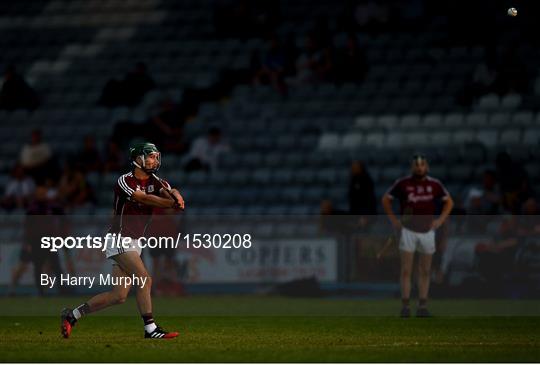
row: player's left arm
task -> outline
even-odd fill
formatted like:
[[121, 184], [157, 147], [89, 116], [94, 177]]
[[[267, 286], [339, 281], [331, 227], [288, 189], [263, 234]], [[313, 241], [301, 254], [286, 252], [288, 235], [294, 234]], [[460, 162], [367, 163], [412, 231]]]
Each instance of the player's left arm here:
[[443, 194], [441, 198], [443, 205], [441, 213], [439, 217], [433, 221], [432, 228], [435, 230], [442, 226], [450, 214], [454, 206], [454, 202], [451, 196], [445, 188], [441, 186], [443, 190]]
[[[166, 188], [162, 187], [159, 191], [160, 196], [169, 199], [171, 198], [171, 193], [176, 198], [179, 204], [182, 209], [185, 209], [185, 204], [184, 200], [182, 196], [178, 190], [174, 188], [171, 188], [170, 193]], [[168, 187], [170, 187], [166, 181], [163, 181], [164, 184], [167, 184]]]

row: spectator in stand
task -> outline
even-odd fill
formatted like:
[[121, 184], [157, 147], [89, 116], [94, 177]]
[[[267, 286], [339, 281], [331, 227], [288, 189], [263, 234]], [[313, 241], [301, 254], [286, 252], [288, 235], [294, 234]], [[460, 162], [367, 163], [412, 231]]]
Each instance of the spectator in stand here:
[[4, 80], [0, 94], [0, 109], [11, 110], [22, 109], [35, 110], [39, 104], [38, 98], [35, 92], [24, 79], [22, 76], [17, 73], [14, 66], [10, 65], [6, 70], [4, 76]]
[[516, 237], [516, 216], [511, 216], [502, 222], [498, 230], [496, 238], [480, 242], [475, 246], [475, 252], [478, 269], [487, 281], [495, 285], [499, 285], [504, 274], [507, 272], [514, 257], [518, 241]]
[[72, 163], [67, 163], [65, 167], [59, 183], [58, 193], [60, 201], [61, 201], [66, 209], [78, 207], [93, 201], [93, 197], [92, 190], [87, 181], [81, 167]]
[[51, 162], [52, 152], [50, 146], [42, 140], [42, 134], [41, 130], [37, 129], [32, 131], [30, 143], [23, 146], [20, 155], [20, 162], [26, 173], [27, 173], [35, 179], [43, 178], [49, 174], [48, 168]]
[[104, 172], [114, 172], [119, 171], [125, 167], [127, 162], [125, 157], [117, 143], [113, 140], [109, 140], [107, 144], [106, 150], [104, 156], [106, 156], [104, 166]]
[[274, 34], [270, 40], [268, 50], [262, 61], [260, 66], [255, 73], [253, 83], [257, 85], [260, 84], [271, 85], [276, 90], [281, 93], [286, 93], [286, 86], [284, 80], [285, 67], [287, 62], [285, 49], [281, 45], [279, 39]]
[[368, 69], [366, 57], [359, 45], [355, 34], [349, 34], [347, 41], [346, 47], [338, 52], [336, 72], [337, 81], [343, 83], [347, 82], [360, 83], [363, 81]]
[[138, 105], [146, 93], [151, 90], [156, 86], [154, 81], [149, 74], [145, 64], [141, 62], [138, 62], [133, 70], [127, 74], [124, 80], [124, 84], [126, 100], [125, 101], [128, 106], [133, 106]]
[[96, 142], [94, 136], [87, 135], [84, 139], [83, 146], [82, 150], [78, 153], [77, 160], [80, 165], [85, 167], [86, 172], [100, 172], [103, 165], [101, 155], [99, 151], [96, 146]]
[[2, 208], [7, 210], [18, 209], [25, 209], [33, 196], [35, 188], [35, 183], [31, 178], [25, 175], [24, 170], [21, 165], [18, 164], [12, 169], [11, 176], [6, 185], [6, 188], [1, 203]]
[[489, 283], [494, 285], [494, 288], [498, 288], [505, 274], [510, 273], [514, 269], [513, 264], [518, 248], [530, 238], [537, 237], [540, 233], [540, 222], [538, 218], [539, 211], [536, 199], [529, 197], [520, 207], [519, 215], [515, 215], [509, 216], [502, 221], [499, 227], [497, 234], [494, 238], [479, 242], [475, 248], [476, 260], [479, 271]]
[[147, 126], [146, 136], [148, 140], [155, 141], [162, 151], [174, 153], [183, 153], [187, 150], [187, 146], [184, 140], [183, 131], [185, 117], [180, 107], [174, 103], [171, 99], [167, 99], [161, 104], [161, 108], [158, 114], [151, 119]]
[[317, 42], [317, 40], [313, 35], [309, 34], [306, 38], [306, 43], [303, 51], [298, 58], [296, 62], [296, 67], [297, 73], [295, 77], [288, 82], [295, 84], [315, 83], [322, 81], [327, 81], [331, 78], [333, 70], [332, 54], [329, 48], [321, 48]]
[[470, 106], [479, 98], [484, 95], [498, 91], [497, 90], [497, 84], [499, 77], [496, 52], [493, 48], [486, 49], [486, 54], [482, 62], [476, 66], [473, 72], [472, 80], [466, 84], [463, 91], [457, 97], [462, 105]]
[[351, 166], [351, 174], [349, 184], [349, 204], [350, 214], [357, 215], [368, 216], [377, 214], [376, 199], [373, 180], [366, 168], [364, 163], [360, 161], [354, 161]]
[[532, 191], [526, 170], [520, 164], [513, 161], [510, 155], [506, 152], [501, 152], [496, 156], [497, 179], [500, 185], [502, 204], [503, 209], [508, 212], [516, 215], [520, 210], [522, 203], [532, 196]]
[[230, 152], [230, 147], [227, 142], [223, 142], [221, 130], [216, 127], [211, 127], [206, 136], [197, 138], [193, 143], [189, 152], [185, 159], [185, 170], [189, 172], [190, 171], [202, 170], [211, 171], [216, 170], [220, 155]]
[[518, 217], [519, 223], [519, 234], [525, 238], [534, 237], [538, 237], [540, 234], [540, 221], [539, 217], [540, 211], [538, 203], [535, 198], [531, 197], [523, 203], [521, 211], [522, 215]]
[[154, 88], [155, 88], [155, 83], [148, 72], [145, 64], [141, 62], [138, 62], [133, 70], [128, 73], [123, 80], [112, 79], [107, 82], [102, 93], [99, 103], [107, 107], [124, 106], [134, 106], [138, 105], [146, 93]]
[[[13, 269], [11, 281], [7, 294], [14, 294], [16, 288], [21, 278], [27, 270], [31, 262], [33, 265], [33, 274], [36, 287], [39, 295], [44, 295], [44, 286], [40, 285], [40, 275], [43, 273], [51, 273], [58, 277], [63, 273], [60, 262], [58, 252], [52, 252], [47, 249], [42, 249], [40, 245], [42, 236], [57, 236], [62, 234], [62, 222], [54, 217], [43, 217], [46, 216], [63, 215], [63, 211], [61, 207], [54, 199], [50, 199], [49, 187], [43, 184], [39, 184], [36, 188], [30, 204], [27, 210], [27, 214], [24, 229], [24, 238], [22, 244], [22, 248], [17, 266]], [[65, 293], [65, 286], [60, 286], [61, 293]]]
[[387, 4], [383, 2], [371, 0], [362, 0], [357, 2], [353, 17], [356, 29], [357, 30], [372, 32], [380, 31], [386, 27], [390, 19], [390, 10]]
[[469, 190], [466, 201], [466, 211], [470, 214], [484, 215], [497, 214], [499, 211], [501, 197], [499, 187], [498, 185], [496, 172], [492, 170], [486, 170], [483, 175], [482, 188], [474, 187]]

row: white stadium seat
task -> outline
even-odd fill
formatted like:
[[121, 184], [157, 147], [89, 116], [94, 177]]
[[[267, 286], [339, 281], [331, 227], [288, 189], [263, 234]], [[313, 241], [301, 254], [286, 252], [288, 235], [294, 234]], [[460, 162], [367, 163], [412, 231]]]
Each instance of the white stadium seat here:
[[364, 140], [364, 138], [363, 134], [357, 133], [354, 133], [350, 134], [344, 135], [341, 141], [341, 147], [347, 149], [353, 149], [361, 146]]
[[423, 125], [428, 128], [439, 128], [443, 126], [443, 120], [442, 115], [433, 113], [426, 115], [423, 120]]
[[477, 104], [475, 109], [480, 110], [494, 110], [498, 109], [500, 105], [500, 101], [499, 97], [495, 94], [489, 94], [481, 97]]
[[321, 149], [337, 149], [339, 146], [340, 139], [338, 135], [334, 133], [324, 133], [321, 137], [320, 136], [318, 148]]
[[365, 141], [366, 145], [381, 147], [385, 142], [385, 134], [381, 132], [374, 132], [372, 133], [368, 133], [366, 136]]
[[371, 128], [375, 126], [375, 118], [372, 116], [365, 115], [367, 116], [360, 116], [356, 118], [355, 125], [356, 127], [364, 129]]
[[497, 138], [498, 134], [497, 130], [489, 129], [482, 129], [478, 131], [477, 132], [475, 138], [476, 140], [489, 147], [495, 146], [497, 143]]
[[458, 128], [464, 125], [464, 118], [463, 114], [459, 113], [450, 113], [445, 116], [444, 121], [444, 126], [448, 128]]
[[420, 115], [416, 114], [408, 114], [401, 117], [400, 124], [401, 128], [416, 128], [420, 126], [421, 124], [421, 119]]

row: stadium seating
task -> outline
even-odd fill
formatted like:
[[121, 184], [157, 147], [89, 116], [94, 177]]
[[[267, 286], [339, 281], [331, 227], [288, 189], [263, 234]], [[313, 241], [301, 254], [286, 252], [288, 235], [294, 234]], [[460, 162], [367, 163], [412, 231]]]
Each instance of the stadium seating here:
[[[494, 163], [487, 157], [502, 149], [508, 150], [529, 169], [532, 178], [538, 180], [540, 176], [530, 151], [538, 150], [540, 142], [540, 115], [527, 108], [524, 98], [517, 94], [483, 96], [469, 109], [456, 104], [456, 96], [466, 84], [474, 67], [482, 60], [484, 49], [473, 45], [441, 47], [436, 41], [443, 37], [436, 32], [404, 33], [387, 32], [376, 36], [359, 32], [358, 39], [365, 50], [370, 69], [363, 84], [292, 85], [286, 98], [268, 86], [235, 85], [227, 100], [202, 103], [197, 116], [187, 124], [185, 133], [191, 139], [203, 134], [210, 124], [221, 126], [234, 151], [221, 159], [219, 171], [211, 173], [179, 173], [181, 158], [165, 156], [162, 174], [184, 190], [193, 212], [212, 211], [217, 205], [234, 203], [228, 211], [247, 213], [317, 212], [320, 200], [330, 196], [341, 209], [347, 209], [348, 164], [354, 159], [366, 160], [379, 192], [407, 170], [405, 154], [418, 150], [429, 151], [434, 175], [451, 180], [458, 194], [472, 181], [474, 168]], [[6, 60], [16, 60], [18, 68], [43, 98], [41, 107], [32, 113], [22, 111], [0, 112], [2, 147], [7, 156], [15, 158], [34, 127], [42, 127], [47, 141], [59, 155], [71, 154], [79, 148], [85, 135], [94, 135], [102, 145], [111, 134], [116, 122], [126, 119], [142, 122], [152, 114], [157, 103], [168, 96], [179, 102], [185, 89], [209, 87], [217, 82], [223, 69], [249, 69], [252, 51], [264, 51], [265, 41], [259, 38], [222, 38], [215, 33], [211, 1], [86, 1], [33, 1], [24, 6], [13, 6], [0, 20], [3, 29], [17, 29], [22, 24], [31, 24], [18, 32], [6, 31], [0, 41]], [[96, 104], [105, 82], [128, 71], [135, 61], [144, 61], [158, 84], [158, 90], [148, 93], [140, 105], [133, 108], [104, 109]], [[286, 16], [275, 32], [282, 37], [295, 28], [298, 45], [302, 47], [304, 32], [310, 25], [302, 21], [302, 13], [334, 15], [337, 8], [324, 1], [313, 2], [282, 2]], [[87, 178], [97, 191], [104, 191], [114, 183], [115, 175], [92, 175]], [[334, 44], [342, 47], [347, 35], [335, 29]], [[10, 167], [4, 160], [0, 165], [0, 181], [5, 181]], [[110, 206], [110, 193], [99, 195], [99, 208]], [[472, 144], [482, 147], [463, 159], [464, 148]]]

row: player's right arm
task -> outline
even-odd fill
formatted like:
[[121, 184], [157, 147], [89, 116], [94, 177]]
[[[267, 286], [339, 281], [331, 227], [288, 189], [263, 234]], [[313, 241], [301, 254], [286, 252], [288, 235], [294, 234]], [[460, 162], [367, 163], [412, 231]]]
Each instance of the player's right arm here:
[[154, 207], [163, 208], [171, 208], [175, 207], [176, 203], [173, 198], [168, 198], [157, 196], [158, 195], [146, 194], [144, 191], [138, 190], [133, 192], [131, 198], [135, 201], [142, 204]]
[[402, 226], [401, 223], [393, 211], [392, 206], [392, 202], [393, 198], [388, 194], [385, 194], [382, 199], [382, 204], [383, 208], [389, 219], [391, 223], [394, 228], [399, 230]]
[[[176, 203], [172, 197], [161, 197], [156, 195], [150, 194], [146, 194], [144, 191], [137, 189], [136, 184], [126, 175], [122, 175], [117, 181], [116, 190], [117, 194], [122, 196], [127, 199], [146, 205], [154, 207], [163, 208], [172, 208], [176, 206]], [[115, 209], [118, 211], [118, 208]], [[118, 198], [117, 201], [118, 204]]]
[[382, 200], [382, 204], [383, 208], [389, 219], [392, 225], [396, 230], [400, 230], [402, 228], [402, 224], [395, 214], [392, 208], [392, 202], [395, 196], [399, 195], [400, 183], [400, 179], [393, 184], [393, 185], [383, 196]]

